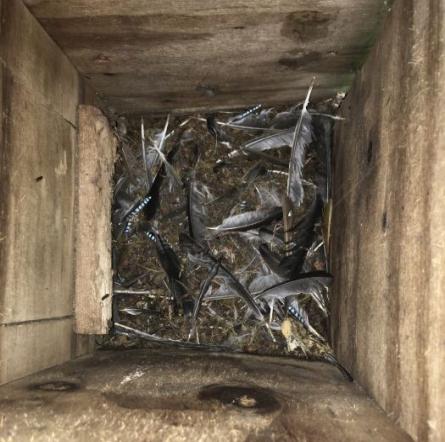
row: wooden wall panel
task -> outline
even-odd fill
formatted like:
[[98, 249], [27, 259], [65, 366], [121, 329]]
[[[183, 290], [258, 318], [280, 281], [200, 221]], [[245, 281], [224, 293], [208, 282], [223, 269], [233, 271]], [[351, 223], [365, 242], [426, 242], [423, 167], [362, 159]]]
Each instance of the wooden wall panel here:
[[355, 71], [362, 63], [372, 43], [387, 8], [387, 3], [379, 0], [232, 0], [213, 2], [194, 0], [167, 1], [163, 0], [148, 1], [144, 0], [119, 1], [87, 0], [70, 1], [47, 0], [24, 0], [30, 9], [79, 70], [118, 112], [138, 112], [233, 107], [262, 103], [266, 104], [295, 102], [303, 98], [312, 77], [317, 75], [317, 84], [313, 96], [330, 97], [339, 90], [350, 86]]
[[9, 324], [0, 327], [0, 350], [1, 354], [0, 367], [0, 384], [11, 381], [64, 362], [71, 359], [72, 322], [72, 318], [63, 318], [54, 320], [30, 322], [15, 324]]
[[74, 253], [75, 197], [77, 166], [77, 107], [82, 87], [77, 71], [29, 12], [20, 0], [0, 0], [0, 7], [0, 283], [0, 383], [9, 381], [85, 353], [90, 338], [74, 337], [72, 330], [74, 282]]
[[445, 97], [445, 7], [443, 2], [427, 1], [396, 0], [382, 36], [356, 80], [341, 110], [346, 121], [337, 126], [334, 153], [334, 198], [332, 256], [332, 270], [334, 274], [332, 335], [340, 359], [386, 411], [417, 441], [442, 441], [445, 437], [445, 383], [443, 375], [445, 368], [445, 229], [445, 121], [443, 117], [443, 105]]

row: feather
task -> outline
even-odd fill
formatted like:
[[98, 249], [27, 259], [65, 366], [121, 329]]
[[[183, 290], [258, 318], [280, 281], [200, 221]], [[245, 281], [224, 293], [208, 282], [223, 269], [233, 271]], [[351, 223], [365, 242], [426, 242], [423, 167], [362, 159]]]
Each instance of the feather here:
[[281, 202], [278, 190], [272, 186], [267, 187], [263, 185], [257, 185], [255, 187], [261, 207], [265, 208], [268, 207], [281, 207]]
[[293, 259], [297, 267], [296, 271], [300, 272], [302, 266], [307, 252], [314, 240], [314, 230], [316, 225], [321, 219], [323, 207], [323, 202], [320, 195], [316, 194], [315, 198], [310, 208], [304, 217], [299, 220], [295, 225], [295, 226], [288, 230], [289, 238], [295, 238], [286, 244], [288, 247], [289, 254]]
[[240, 114], [238, 114], [231, 118], [229, 121], [237, 124], [244, 124], [247, 118], [252, 116], [256, 112], [261, 109], [262, 105], [260, 104], [259, 104], [247, 110]]
[[289, 304], [288, 309], [289, 314], [295, 319], [299, 322], [312, 334], [318, 339], [322, 341], [326, 341], [312, 326], [309, 321], [308, 315], [302, 306], [298, 303], [297, 299], [293, 299]]
[[139, 337], [148, 341], [155, 342], [161, 344], [179, 347], [184, 348], [189, 348], [205, 350], [209, 351], [224, 351], [226, 352], [231, 350], [229, 347], [225, 346], [206, 344], [199, 344], [183, 341], [175, 340], [168, 338], [162, 338], [156, 335], [152, 334], [139, 330], [133, 328], [115, 321], [113, 328], [114, 332], [118, 334], [130, 336], [135, 336]]
[[289, 111], [285, 111], [278, 113], [274, 117], [271, 122], [271, 126], [272, 128], [284, 130], [285, 129], [294, 128], [297, 122], [299, 117], [299, 113], [295, 105]]
[[260, 209], [243, 213], [226, 218], [219, 226], [213, 227], [209, 227], [209, 229], [213, 230], [218, 234], [224, 232], [230, 232], [254, 229], [260, 226], [280, 218], [282, 214], [282, 211], [280, 207], [271, 207], [273, 208]]
[[164, 169], [171, 182], [176, 182], [177, 185], [180, 186], [182, 185], [181, 181], [174, 168], [170, 163], [166, 157], [162, 150], [165, 143], [170, 116], [168, 114], [166, 121], [161, 137], [159, 142], [154, 142], [150, 148], [155, 151], [158, 155], [163, 164]]
[[207, 229], [205, 222], [207, 215], [206, 203], [210, 196], [210, 192], [207, 187], [193, 179], [192, 179], [189, 186], [187, 205], [187, 210], [189, 225], [189, 231], [191, 238], [199, 244], [202, 244], [206, 237]]
[[293, 130], [284, 130], [271, 135], [263, 136], [255, 139], [243, 145], [242, 149], [249, 152], [261, 152], [267, 150], [274, 149], [286, 146], [291, 146], [293, 138]]
[[188, 308], [190, 308], [190, 301], [187, 297], [187, 291], [181, 279], [181, 265], [178, 257], [170, 245], [154, 230], [148, 230], [146, 233], [148, 237], [155, 245], [159, 261], [167, 277], [168, 282], [167, 284], [173, 300], [175, 304], [181, 303], [185, 313], [189, 313]]
[[258, 232], [258, 234], [262, 241], [270, 244], [274, 247], [278, 248], [282, 248], [284, 247], [284, 243], [283, 239], [278, 233], [278, 232], [267, 230], [269, 229], [264, 228], [260, 228]]
[[268, 109], [263, 109], [258, 113], [255, 112], [262, 106], [259, 105], [249, 110], [242, 114], [236, 116], [229, 120], [229, 122], [224, 124], [229, 127], [245, 130], [250, 130], [267, 129], [270, 124], [271, 117], [270, 117], [273, 110], [272, 108]]
[[262, 258], [271, 271], [276, 274], [284, 278], [288, 278], [288, 273], [289, 273], [287, 268], [282, 267], [282, 258], [276, 253], [272, 252], [269, 248], [267, 244], [261, 244], [258, 250]]
[[[172, 161], [178, 150], [180, 146], [180, 142], [176, 142], [166, 157], [166, 163], [164, 162], [161, 167], [158, 171], [149, 192], [146, 197], [150, 196], [151, 198], [150, 203], [144, 208], [144, 212], [146, 220], [149, 221], [155, 216], [160, 203], [159, 195], [161, 186], [164, 178], [164, 173], [166, 170], [166, 164], [168, 164]], [[163, 131], [164, 135], [161, 138], [158, 149], [162, 148], [166, 138], [165, 134], [166, 132], [166, 126]]]
[[146, 187], [147, 192], [148, 192], [152, 183], [152, 179], [148, 166], [146, 153], [145, 138], [145, 134], [144, 121], [142, 117], [141, 120], [141, 139], [142, 155], [145, 173]]
[[271, 251], [267, 245], [263, 244], [259, 247], [259, 251], [264, 261], [273, 272], [287, 279], [292, 279], [301, 273], [307, 252], [307, 250], [311, 245], [314, 239], [314, 230], [316, 223], [320, 220], [323, 204], [320, 196], [317, 194], [309, 210], [303, 218], [299, 220], [291, 230], [287, 229], [288, 238], [291, 238], [289, 243], [285, 243], [286, 255], [282, 257], [278, 254]]
[[200, 293], [197, 300], [196, 300], [193, 312], [193, 321], [196, 322], [202, 302], [210, 287], [212, 281], [219, 271], [220, 263], [218, 262], [213, 265], [213, 266], [209, 272], [209, 273], [201, 288]]
[[256, 296], [256, 298], [269, 298], [284, 299], [290, 296], [301, 294], [306, 294], [311, 296], [323, 312], [327, 314], [327, 310], [322, 293], [323, 289], [331, 283], [332, 279], [332, 275], [324, 272], [314, 272], [300, 275], [296, 279], [278, 284], [268, 288]]
[[[221, 263], [219, 269], [218, 275], [220, 275], [227, 278], [229, 286], [239, 295], [253, 312], [256, 318], [261, 321], [264, 321], [264, 317], [260, 309], [255, 300], [250, 293], [232, 273], [228, 268]], [[220, 261], [211, 254], [210, 251], [195, 242], [190, 238], [183, 239], [188, 235], [182, 235], [182, 242], [190, 249], [189, 256], [193, 256], [194, 262], [199, 262], [199, 263], [208, 267], [212, 266]]]
[[249, 285], [249, 291], [253, 294], [257, 294], [263, 291], [265, 287], [270, 287], [280, 283], [284, 280], [281, 277], [273, 273], [271, 273], [264, 275], [259, 275], [254, 278]]
[[[282, 206], [283, 214], [283, 219], [284, 241], [286, 246], [290, 245], [293, 235], [293, 231], [295, 226], [295, 217], [294, 219], [295, 209], [293, 203], [286, 194], [283, 198]], [[285, 254], [288, 254], [288, 247], [285, 248]]]
[[312, 82], [307, 93], [300, 117], [294, 131], [289, 166], [289, 171], [287, 187], [287, 194], [294, 204], [298, 207], [301, 203], [303, 199], [304, 193], [303, 187], [301, 181], [301, 177], [305, 153], [306, 147], [312, 142], [311, 116], [307, 110], [307, 108], [314, 83], [314, 79]]
[[332, 352], [327, 352], [323, 357], [324, 360], [333, 365], [342, 373], [346, 380], [350, 381], [348, 382], [353, 382], [353, 378], [351, 374], [349, 372], [344, 366], [340, 364], [335, 356]]

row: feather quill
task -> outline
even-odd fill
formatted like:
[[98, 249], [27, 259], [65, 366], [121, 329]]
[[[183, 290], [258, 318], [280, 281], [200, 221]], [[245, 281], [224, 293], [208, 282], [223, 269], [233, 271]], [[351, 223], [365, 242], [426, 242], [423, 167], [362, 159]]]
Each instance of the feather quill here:
[[303, 200], [304, 192], [301, 180], [302, 171], [306, 147], [312, 142], [311, 116], [307, 110], [311, 93], [314, 85], [314, 79], [312, 82], [307, 93], [299, 119], [294, 131], [289, 166], [289, 171], [287, 187], [287, 194], [294, 204], [298, 207]]
[[148, 192], [152, 183], [152, 178], [148, 167], [146, 151], [145, 140], [145, 134], [144, 121], [142, 117], [141, 119], [141, 139], [142, 155], [144, 167], [146, 184], [146, 188], [147, 192]]

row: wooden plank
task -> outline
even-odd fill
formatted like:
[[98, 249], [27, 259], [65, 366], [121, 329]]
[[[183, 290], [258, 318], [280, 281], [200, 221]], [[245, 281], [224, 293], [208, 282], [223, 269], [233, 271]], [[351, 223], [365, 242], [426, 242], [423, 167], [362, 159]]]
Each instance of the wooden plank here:
[[0, 352], [1, 356], [0, 367], [0, 384], [6, 383], [46, 368], [65, 362], [71, 358], [72, 318], [64, 318], [64, 319], [0, 326]]
[[397, 0], [383, 34], [356, 81], [341, 111], [347, 121], [338, 125], [335, 143], [332, 269], [335, 276], [333, 291], [333, 339], [341, 361], [352, 370], [357, 379], [378, 402], [416, 441], [442, 441], [445, 437], [445, 381], [443, 375], [445, 368], [445, 348], [443, 338], [445, 334], [445, 235], [443, 227], [445, 216], [445, 123], [441, 114], [445, 97], [445, 66], [444, 47], [439, 43], [445, 39], [444, 3]]
[[0, 324], [72, 315], [73, 292], [75, 168], [76, 131], [62, 116], [35, 101], [31, 91], [15, 79], [7, 68], [2, 68], [8, 78], [7, 86], [4, 90], [4, 117], [6, 124], [3, 141], [4, 157], [2, 178], [4, 222], [2, 226], [3, 250], [2, 271], [4, 275], [2, 286], [2, 302]]
[[361, 65], [378, 29], [386, 10], [385, 2], [374, 0], [279, 0], [272, 3], [268, 0], [225, 0], [215, 4], [196, 0], [164, 1], [158, 0], [147, 2], [143, 0], [121, 1], [83, 0], [72, 2], [25, 0], [26, 4], [79, 70], [118, 112], [131, 112], [198, 109], [222, 107], [235, 107], [255, 103], [295, 102], [302, 98], [311, 79], [315, 75], [318, 81], [314, 96], [322, 97], [331, 96], [338, 90], [344, 90], [351, 84], [354, 71]]
[[[356, 384], [347, 382], [335, 368], [327, 364], [296, 360], [292, 358], [278, 358], [247, 355], [228, 355], [180, 350], [136, 350], [124, 352], [98, 352], [94, 357], [71, 362], [0, 388], [1, 430], [13, 440], [49, 439], [53, 440], [136, 441], [269, 441], [292, 442], [298, 441], [317, 442], [407, 442], [411, 441]], [[67, 391], [43, 391], [35, 387], [45, 384], [49, 387], [57, 382], [65, 382], [74, 387]], [[251, 407], [243, 407], [242, 397], [249, 398]]]
[[27, 89], [32, 100], [59, 114], [74, 125], [76, 124], [78, 98], [79, 94], [79, 76], [76, 70], [60, 49], [23, 5], [21, 0], [2, 1], [0, 15], [4, 17], [0, 30], [0, 62], [6, 65], [20, 84]]
[[0, 384], [67, 360], [92, 348], [77, 342], [72, 330], [74, 283], [74, 216], [76, 165], [76, 124], [80, 82], [78, 73], [65, 56], [21, 2], [17, 0], [0, 1], [0, 268]]
[[116, 145], [116, 139], [112, 133], [107, 120], [100, 110], [92, 106], [81, 105], [79, 109], [79, 133], [78, 137], [79, 165], [78, 224], [77, 234], [76, 257], [75, 312], [75, 333], [90, 334], [107, 334], [111, 314], [112, 282], [111, 249], [111, 221], [112, 179]]

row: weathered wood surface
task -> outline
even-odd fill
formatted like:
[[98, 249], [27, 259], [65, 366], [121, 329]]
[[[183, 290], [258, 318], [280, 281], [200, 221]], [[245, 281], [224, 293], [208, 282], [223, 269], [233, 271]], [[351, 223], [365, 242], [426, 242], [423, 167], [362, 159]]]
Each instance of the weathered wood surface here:
[[107, 120], [97, 107], [82, 105], [79, 110], [78, 144], [79, 168], [78, 221], [76, 240], [76, 269], [75, 298], [75, 332], [85, 334], [107, 334], [111, 313], [112, 283], [111, 244], [111, 217], [112, 179], [116, 146], [116, 140], [110, 128]]
[[445, 100], [445, 8], [443, 2], [416, 2], [408, 0], [395, 0], [392, 14], [378, 43], [357, 79], [341, 111], [347, 121], [338, 125], [335, 143], [332, 271], [335, 275], [333, 291], [333, 339], [340, 359], [386, 411], [417, 441], [445, 441], [445, 228], [445, 122], [443, 111]]
[[[32, 322], [27, 322], [11, 325], [3, 326], [0, 331], [0, 349], [1, 353], [0, 376], [0, 384], [14, 380], [64, 362], [72, 358], [72, 340], [73, 336], [72, 327], [72, 317], [58, 319]], [[0, 426], [0, 436], [2, 431]]]
[[386, 10], [385, 2], [378, 0], [277, 0], [227, 0], [216, 2], [192, 0], [170, 1], [160, 0], [148, 1], [142, 0], [120, 1], [86, 0], [70, 1], [48, 0], [24, 0], [30, 9], [79, 70], [106, 99], [108, 103], [120, 112], [130, 112], [195, 109], [240, 106], [259, 103], [285, 103], [299, 101], [304, 95], [312, 77], [318, 76], [314, 96], [324, 97], [349, 87], [355, 71], [362, 63]]
[[[160, 350], [141, 351], [99, 352], [92, 358], [75, 361], [0, 388], [1, 432], [12, 440], [37, 440], [152, 441], [269, 441], [292, 442], [296, 441], [319, 442], [407, 442], [411, 440], [354, 384], [344, 380], [339, 372], [332, 366], [287, 358], [272, 358], [243, 355], [220, 355], [184, 351], [174, 352], [165, 348]], [[252, 389], [225, 397], [226, 402], [200, 399], [200, 393], [210, 385], [226, 387], [237, 386]], [[60, 382], [70, 382], [73, 389], [66, 391], [47, 391], [39, 389], [38, 385], [61, 387]], [[243, 400], [254, 408], [243, 408], [234, 404]]]
[[0, 248], [0, 384], [65, 361], [88, 350], [83, 338], [73, 338], [72, 326], [74, 283], [74, 227], [77, 107], [80, 85], [79, 75], [67, 58], [46, 33], [20, 0], [0, 0]]

